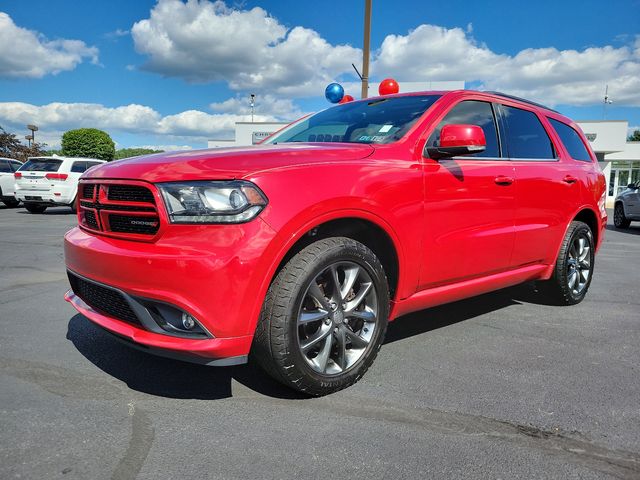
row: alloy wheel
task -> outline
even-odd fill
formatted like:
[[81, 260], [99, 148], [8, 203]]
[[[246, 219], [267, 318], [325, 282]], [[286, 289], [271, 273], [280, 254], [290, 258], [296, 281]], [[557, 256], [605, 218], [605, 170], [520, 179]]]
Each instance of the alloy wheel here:
[[572, 294], [576, 296], [580, 295], [587, 285], [591, 274], [591, 242], [586, 233], [581, 233], [574, 238], [568, 252], [567, 271], [567, 284]]
[[341, 261], [330, 265], [312, 279], [306, 290], [297, 320], [298, 344], [303, 357], [313, 370], [323, 375], [339, 375], [353, 367], [364, 355], [373, 337], [378, 321], [378, 300], [374, 282], [367, 271], [355, 262]]

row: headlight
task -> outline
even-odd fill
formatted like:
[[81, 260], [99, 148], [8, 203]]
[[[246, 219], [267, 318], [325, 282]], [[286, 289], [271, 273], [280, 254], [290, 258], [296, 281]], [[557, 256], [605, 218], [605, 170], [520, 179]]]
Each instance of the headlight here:
[[241, 223], [246, 222], [256, 217], [267, 203], [266, 197], [256, 186], [249, 182], [233, 180], [235, 181], [203, 181], [166, 183], [156, 184], [163, 196], [169, 217], [172, 223]]

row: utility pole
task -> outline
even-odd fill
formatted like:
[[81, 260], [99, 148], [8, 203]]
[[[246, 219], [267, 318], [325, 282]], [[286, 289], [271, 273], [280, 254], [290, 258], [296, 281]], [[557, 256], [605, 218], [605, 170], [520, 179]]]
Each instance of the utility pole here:
[[363, 69], [361, 78], [362, 84], [361, 98], [368, 98], [368, 91], [370, 51], [371, 16], [372, 6], [372, 0], [365, 0], [364, 36], [363, 49]]

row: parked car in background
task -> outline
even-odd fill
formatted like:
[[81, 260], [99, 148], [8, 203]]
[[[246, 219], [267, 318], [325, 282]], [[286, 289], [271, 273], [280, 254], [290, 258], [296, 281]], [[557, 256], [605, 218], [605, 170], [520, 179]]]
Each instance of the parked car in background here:
[[[584, 134], [572, 120], [544, 106], [502, 94], [466, 90], [391, 95], [349, 102], [302, 119], [252, 147], [152, 155], [100, 165], [83, 175], [79, 188], [78, 226], [65, 234], [65, 258], [71, 289], [65, 297], [77, 310], [120, 340], [149, 352], [218, 366], [244, 363], [250, 356], [279, 382], [312, 395], [323, 395], [344, 388], [359, 380], [373, 362], [383, 342], [388, 322], [414, 311], [530, 281], [538, 281], [547, 299], [563, 306], [583, 301], [593, 277], [595, 254], [602, 242], [606, 221], [604, 176]], [[419, 321], [429, 322], [428, 312]]]
[[15, 196], [15, 181], [14, 174], [23, 163], [18, 161], [18, 160], [6, 158], [0, 158], [0, 199], [7, 207], [16, 207], [19, 203]]
[[614, 205], [614, 225], [618, 228], [629, 228], [631, 221], [640, 221], [640, 181], [628, 185], [627, 188], [616, 197]]
[[29, 158], [15, 173], [15, 198], [22, 201], [26, 209], [32, 213], [43, 213], [49, 206], [70, 206], [75, 212], [75, 206], [79, 178], [87, 169], [106, 162], [102, 160], [86, 158], [73, 158], [55, 156], [51, 157], [37, 157]]

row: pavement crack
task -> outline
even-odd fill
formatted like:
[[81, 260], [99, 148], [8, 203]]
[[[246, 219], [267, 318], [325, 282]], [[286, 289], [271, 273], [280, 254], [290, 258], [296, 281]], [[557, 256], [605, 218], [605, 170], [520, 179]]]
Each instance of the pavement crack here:
[[128, 403], [129, 414], [132, 419], [132, 433], [126, 450], [124, 455], [121, 459], [111, 477], [112, 480], [124, 480], [135, 479], [141, 470], [146, 460], [154, 440], [155, 434], [153, 423], [145, 411], [138, 407], [136, 407], [134, 402]]

